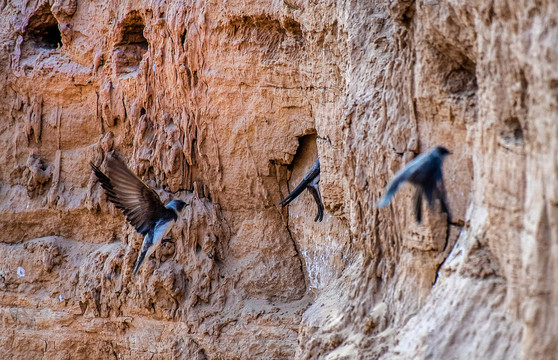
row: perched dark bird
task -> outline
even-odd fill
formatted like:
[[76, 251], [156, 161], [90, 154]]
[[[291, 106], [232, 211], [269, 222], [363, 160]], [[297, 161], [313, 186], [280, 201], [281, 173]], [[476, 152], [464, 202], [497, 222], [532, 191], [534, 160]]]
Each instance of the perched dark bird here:
[[449, 209], [446, 203], [446, 193], [443, 180], [442, 167], [444, 158], [452, 152], [441, 146], [438, 146], [428, 153], [419, 155], [411, 161], [402, 169], [396, 173], [394, 178], [388, 186], [385, 196], [376, 206], [380, 209], [389, 203], [401, 184], [407, 181], [417, 186], [413, 200], [414, 202], [414, 208], [417, 222], [420, 223], [422, 219], [422, 196], [426, 196], [428, 204], [431, 209], [434, 207], [434, 199], [440, 200], [441, 207], [441, 211], [446, 213], [449, 221], [451, 220]]
[[294, 200], [306, 188], [313, 196], [318, 208], [318, 212], [314, 220], [315, 221], [323, 221], [323, 215], [324, 207], [322, 202], [320, 193], [318, 185], [320, 180], [320, 165], [318, 158], [310, 169], [305, 175], [303, 179], [299, 185], [285, 198], [278, 204], [282, 205], [284, 207]]
[[152, 254], [178, 217], [178, 215], [188, 204], [180, 200], [172, 200], [165, 207], [156, 192], [139, 179], [121, 160], [113, 156], [108, 156], [106, 162], [107, 176], [96, 166], [92, 162], [90, 164], [109, 200], [114, 203], [117, 208], [121, 209], [128, 221], [144, 238], [139, 256], [137, 260], [134, 272], [135, 277], [144, 259]]

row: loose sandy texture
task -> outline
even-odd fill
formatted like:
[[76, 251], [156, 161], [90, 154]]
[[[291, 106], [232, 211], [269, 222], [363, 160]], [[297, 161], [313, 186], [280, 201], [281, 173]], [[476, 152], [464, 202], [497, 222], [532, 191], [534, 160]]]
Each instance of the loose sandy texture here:
[[[377, 359], [552, 359], [558, 354], [558, 5], [555, 1], [408, 1], [266, 1], [0, 0], [0, 349], [3, 358], [18, 359]], [[134, 279], [132, 273], [142, 239], [105, 197], [90, 169], [89, 160], [102, 167], [108, 152], [116, 150], [145, 182], [156, 189], [164, 201], [177, 197], [191, 203], [170, 234], [175, 242], [162, 245]], [[373, 208], [389, 180], [408, 160], [438, 144], [454, 151], [443, 166], [453, 218], [448, 226], [444, 215], [426, 210], [421, 226], [413, 222], [411, 186], [404, 186], [385, 210]], [[321, 191], [326, 211], [323, 223], [313, 223], [317, 206], [307, 191], [284, 210], [277, 204], [300, 180], [319, 154], [321, 165]]]

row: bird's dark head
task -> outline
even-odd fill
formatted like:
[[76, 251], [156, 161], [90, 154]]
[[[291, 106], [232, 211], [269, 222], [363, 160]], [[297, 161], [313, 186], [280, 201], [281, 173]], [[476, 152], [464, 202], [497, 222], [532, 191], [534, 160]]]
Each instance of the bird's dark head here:
[[435, 151], [439, 156], [443, 158], [444, 157], [452, 154], [448, 149], [442, 146], [437, 146], [435, 149]]
[[179, 213], [187, 206], [188, 206], [188, 204], [181, 200], [171, 200], [166, 206], [167, 208], [172, 209], [178, 214]]

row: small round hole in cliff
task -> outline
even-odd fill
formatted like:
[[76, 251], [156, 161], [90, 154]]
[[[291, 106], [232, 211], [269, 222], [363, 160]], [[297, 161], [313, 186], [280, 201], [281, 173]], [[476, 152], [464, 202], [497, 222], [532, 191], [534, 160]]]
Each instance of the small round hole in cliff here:
[[136, 11], [131, 11], [118, 26], [119, 32], [114, 49], [115, 70], [117, 75], [123, 75], [135, 72], [138, 68], [143, 56], [148, 50], [149, 44], [143, 33], [145, 26], [144, 21], [140, 14]]
[[444, 87], [449, 93], [454, 94], [464, 94], [468, 93], [472, 94], [476, 92], [477, 88], [477, 84], [476, 77], [474, 71], [470, 71], [462, 67], [461, 68], [455, 69], [449, 72], [444, 81]]
[[284, 29], [288, 32], [287, 33], [291, 34], [296, 37], [302, 37], [302, 31], [301, 24], [293, 19], [287, 18], [286, 18], [283, 24]]
[[58, 23], [51, 12], [48, 6], [46, 4], [37, 10], [30, 18], [24, 32], [25, 33], [24, 42], [30, 44], [35, 48], [42, 49], [50, 49], [50, 50], [58, 48], [62, 46], [62, 40], [61, 33], [59, 29]]
[[500, 132], [499, 139], [500, 137], [500, 142], [503, 146], [508, 147], [512, 146], [517, 147], [524, 145], [524, 136], [522, 127], [520, 122], [517, 117], [510, 117], [503, 122], [503, 127]]

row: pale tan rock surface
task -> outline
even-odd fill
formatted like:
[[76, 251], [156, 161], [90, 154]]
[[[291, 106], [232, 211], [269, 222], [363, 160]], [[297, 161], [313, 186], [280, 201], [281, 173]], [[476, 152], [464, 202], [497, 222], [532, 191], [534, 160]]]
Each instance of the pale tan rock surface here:
[[[297, 1], [216, 1], [0, 0], [0, 334], [2, 358], [97, 359], [553, 359], [558, 352], [558, 128], [558, 5], [551, 1]], [[191, 203], [170, 234], [176, 243], [162, 245], [134, 279], [131, 272], [143, 240], [107, 200], [90, 170], [89, 160], [99, 165], [111, 150], [127, 158], [131, 168], [166, 200], [178, 197]], [[453, 220], [448, 227], [444, 216], [427, 210], [422, 225], [415, 224], [411, 208], [412, 186], [401, 187], [390, 206], [377, 211], [374, 206], [392, 175], [417, 154], [441, 144], [455, 152], [443, 166]], [[306, 191], [285, 210], [277, 204], [299, 182], [318, 154], [321, 162], [321, 191], [326, 209], [323, 223], [313, 223], [317, 206]]]

